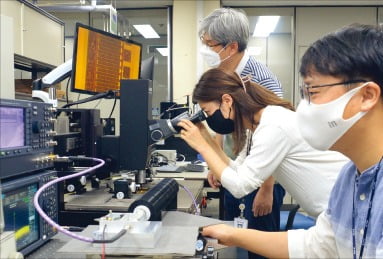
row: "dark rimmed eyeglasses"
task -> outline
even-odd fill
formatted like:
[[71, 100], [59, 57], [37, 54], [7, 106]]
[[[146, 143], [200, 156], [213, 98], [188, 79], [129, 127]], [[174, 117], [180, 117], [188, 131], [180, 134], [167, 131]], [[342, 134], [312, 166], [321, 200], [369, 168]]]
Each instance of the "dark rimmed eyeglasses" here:
[[307, 100], [308, 103], [310, 103], [310, 96], [318, 92], [310, 92], [310, 89], [314, 89], [318, 88], [334, 86], [343, 85], [348, 85], [356, 83], [364, 83], [369, 81], [362, 79], [355, 79], [353, 80], [345, 81], [336, 83], [328, 84], [317, 85], [311, 86], [304, 84], [300, 86], [300, 95], [301, 99]]
[[[206, 44], [207, 46], [211, 48], [221, 45], [224, 45], [221, 43], [215, 43], [217, 44], [213, 44], [209, 45], [211, 44]], [[204, 43], [205, 42], [203, 34], [201, 37], [200, 35], [200, 40]]]
[[213, 45], [205, 44], [209, 47], [212, 48], [217, 46], [224, 45], [220, 43], [216, 43], [218, 44], [211, 44]]

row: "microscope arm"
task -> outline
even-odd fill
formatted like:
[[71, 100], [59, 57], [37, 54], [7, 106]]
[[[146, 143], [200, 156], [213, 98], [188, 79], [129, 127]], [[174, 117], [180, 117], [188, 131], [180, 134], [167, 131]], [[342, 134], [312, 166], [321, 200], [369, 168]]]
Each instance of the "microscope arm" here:
[[[56, 89], [51, 87], [53, 85], [62, 81], [66, 78], [70, 76], [72, 69], [72, 59], [70, 59], [54, 69], [42, 78], [38, 79], [33, 82], [32, 91], [32, 97], [40, 99], [46, 103], [52, 103], [53, 107], [57, 107]], [[41, 90], [46, 89], [44, 88], [49, 88], [49, 93]]]

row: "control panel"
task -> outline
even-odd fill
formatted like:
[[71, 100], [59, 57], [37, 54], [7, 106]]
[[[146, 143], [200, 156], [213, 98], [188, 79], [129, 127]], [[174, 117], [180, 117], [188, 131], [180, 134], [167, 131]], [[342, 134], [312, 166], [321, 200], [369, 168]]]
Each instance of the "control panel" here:
[[[43, 210], [47, 215], [48, 217], [52, 219], [56, 222], [58, 221], [58, 190], [57, 185], [52, 185], [45, 190], [41, 195], [40, 201], [40, 205]], [[57, 230], [50, 225], [44, 220], [41, 220], [42, 225], [41, 230], [42, 235], [41, 236], [43, 240], [48, 239], [57, 233]], [[56, 172], [48, 172], [40, 175], [40, 184], [41, 186], [46, 183], [52, 180], [57, 176]]]
[[52, 137], [56, 134], [54, 130], [55, 114], [55, 108], [50, 104], [32, 101], [0, 99], [0, 129], [1, 133], [0, 140], [0, 179], [11, 177], [37, 170], [46, 169], [53, 166], [53, 148], [56, 144]]

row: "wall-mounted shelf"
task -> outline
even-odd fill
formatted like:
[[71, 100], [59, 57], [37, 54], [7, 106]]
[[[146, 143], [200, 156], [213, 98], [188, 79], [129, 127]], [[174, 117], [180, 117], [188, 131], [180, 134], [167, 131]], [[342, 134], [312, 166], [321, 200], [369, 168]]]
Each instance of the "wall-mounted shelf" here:
[[14, 54], [14, 68], [30, 72], [32, 73], [32, 79], [37, 79], [37, 73], [43, 72], [46, 73], [50, 72], [50, 71], [56, 67], [56, 66], [43, 62], [37, 60], [22, 56], [18, 54]]

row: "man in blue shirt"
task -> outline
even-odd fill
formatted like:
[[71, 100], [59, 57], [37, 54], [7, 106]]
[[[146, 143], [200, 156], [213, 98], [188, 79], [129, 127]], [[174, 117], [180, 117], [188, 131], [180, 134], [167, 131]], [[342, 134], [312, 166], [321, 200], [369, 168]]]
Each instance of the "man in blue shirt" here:
[[331, 193], [328, 209], [319, 216], [316, 225], [308, 230], [291, 230], [287, 232], [274, 233], [232, 228], [226, 225], [217, 225], [203, 228], [202, 234], [216, 238], [223, 244], [242, 247], [246, 249], [268, 257], [315, 258], [360, 258], [364, 257], [383, 258], [383, 147], [383, 59], [383, 25], [377, 26], [354, 24], [327, 35], [311, 45], [302, 58], [300, 72], [305, 82], [301, 89], [302, 99], [297, 110], [300, 130], [305, 140], [317, 150], [337, 150], [353, 160], [343, 168]]

